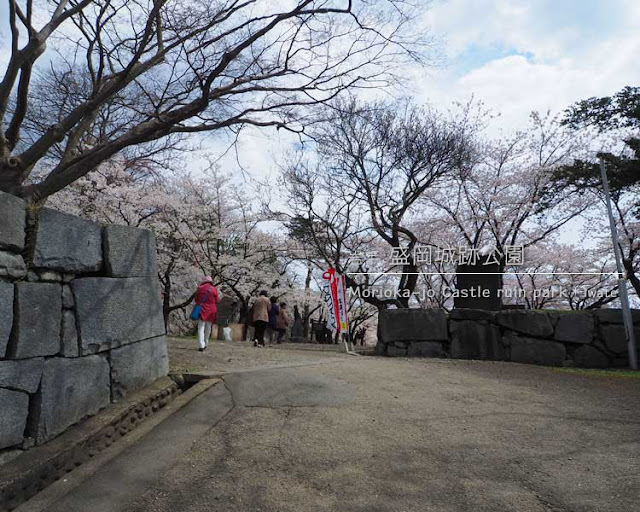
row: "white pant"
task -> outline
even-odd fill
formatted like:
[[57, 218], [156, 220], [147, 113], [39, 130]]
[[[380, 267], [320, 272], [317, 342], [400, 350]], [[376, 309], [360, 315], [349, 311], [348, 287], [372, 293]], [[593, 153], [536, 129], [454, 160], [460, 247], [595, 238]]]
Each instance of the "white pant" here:
[[205, 321], [198, 319], [198, 340], [199, 348], [206, 348], [210, 338], [212, 330], [212, 322]]

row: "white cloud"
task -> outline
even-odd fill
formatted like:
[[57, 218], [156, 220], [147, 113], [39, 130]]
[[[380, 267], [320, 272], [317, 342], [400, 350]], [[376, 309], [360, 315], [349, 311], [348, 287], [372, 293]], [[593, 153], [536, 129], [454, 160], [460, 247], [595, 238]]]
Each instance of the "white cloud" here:
[[[434, 71], [415, 80], [414, 92], [420, 100], [438, 104], [466, 100], [472, 95], [502, 115], [500, 122], [504, 128], [513, 129], [522, 126], [532, 110], [558, 112], [574, 102], [591, 96], [610, 95], [626, 85], [640, 84], [640, 68], [637, 64], [637, 57], [640, 53], [640, 33], [636, 30], [640, 19], [640, 3], [628, 0], [612, 3], [611, 15], [616, 19], [603, 22], [603, 26], [618, 23], [616, 30], [607, 36], [596, 31], [587, 23], [553, 29], [558, 23], [548, 19], [555, 13], [549, 10], [545, 19], [539, 9], [521, 8], [509, 9], [513, 2], [501, 1], [480, 1], [465, 9], [463, 0], [453, 0], [444, 4], [438, 4], [429, 15], [434, 19], [434, 26], [447, 26], [453, 54], [460, 59], [471, 47], [496, 45], [521, 53], [490, 58], [460, 73], [452, 68]], [[624, 12], [619, 21], [617, 12]]]
[[447, 54], [452, 58], [460, 56], [470, 45], [483, 47], [500, 46], [511, 48], [516, 51], [531, 53], [539, 60], [552, 59], [560, 56], [564, 46], [578, 35], [574, 27], [570, 25], [552, 28], [549, 22], [554, 12], [546, 12], [542, 1], [524, 3], [511, 0], [449, 0], [436, 2], [425, 15], [428, 23], [434, 32], [445, 36], [447, 43]]

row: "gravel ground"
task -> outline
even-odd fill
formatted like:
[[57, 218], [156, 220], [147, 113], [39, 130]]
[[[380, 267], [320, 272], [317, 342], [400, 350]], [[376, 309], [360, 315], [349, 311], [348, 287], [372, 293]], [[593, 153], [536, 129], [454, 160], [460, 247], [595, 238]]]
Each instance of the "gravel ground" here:
[[[308, 511], [385, 512], [506, 512], [637, 512], [640, 489], [640, 380], [563, 373], [545, 368], [508, 363], [451, 360], [360, 357], [328, 352], [279, 349], [258, 349], [240, 344], [216, 343], [203, 353], [198, 353], [192, 340], [171, 340], [170, 347], [173, 368], [228, 371], [221, 382], [175, 414], [136, 446], [137, 453], [125, 454], [68, 496], [68, 501], [51, 508], [50, 512], [91, 509], [95, 512], [212, 512], [304, 512]], [[177, 453], [167, 462], [167, 450]]]
[[204, 353], [222, 367], [321, 363], [311, 366], [230, 374], [224, 380], [235, 405], [230, 414], [205, 436], [152, 488], [131, 505], [131, 511], [301, 511], [459, 511], [604, 512], [637, 511], [640, 492], [640, 380], [598, 377], [562, 373], [551, 369], [510, 363], [445, 360], [393, 359], [279, 349], [263, 349], [221, 344]]

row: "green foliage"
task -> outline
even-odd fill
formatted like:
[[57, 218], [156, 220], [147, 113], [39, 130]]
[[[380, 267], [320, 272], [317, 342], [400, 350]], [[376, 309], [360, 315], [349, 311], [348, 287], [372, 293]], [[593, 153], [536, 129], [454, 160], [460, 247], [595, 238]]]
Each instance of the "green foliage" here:
[[[624, 142], [633, 149], [633, 156], [622, 156], [605, 153], [597, 154], [605, 161], [610, 189], [613, 196], [617, 197], [632, 187], [640, 185], [640, 139], [629, 139]], [[572, 186], [579, 190], [597, 189], [601, 187], [600, 169], [599, 163], [580, 160], [575, 160], [573, 164], [560, 167], [553, 175], [555, 181], [565, 186]]]
[[326, 232], [327, 227], [322, 225], [324, 224], [318, 220], [311, 219], [301, 216], [294, 216], [286, 224], [289, 236], [294, 240], [303, 244], [308, 244], [312, 246], [321, 246], [325, 251], [330, 247], [330, 241]]
[[[640, 129], [640, 87], [627, 87], [612, 96], [600, 98], [592, 98], [578, 102], [566, 110], [562, 123], [576, 129], [592, 127], [601, 132], [623, 129], [635, 131]], [[599, 153], [598, 157], [603, 159], [606, 165], [611, 192], [614, 199], [640, 185], [640, 137], [630, 136], [623, 140], [627, 150], [617, 155], [609, 152]], [[554, 173], [553, 180], [559, 186], [570, 186], [580, 191], [601, 189], [601, 184], [599, 163], [580, 160], [575, 160], [573, 164], [561, 167]], [[640, 207], [636, 213], [640, 216]]]
[[630, 128], [635, 129], [640, 128], [640, 87], [628, 86], [610, 97], [592, 98], [580, 101], [566, 110], [563, 123], [577, 129], [592, 126], [602, 131], [623, 128]]

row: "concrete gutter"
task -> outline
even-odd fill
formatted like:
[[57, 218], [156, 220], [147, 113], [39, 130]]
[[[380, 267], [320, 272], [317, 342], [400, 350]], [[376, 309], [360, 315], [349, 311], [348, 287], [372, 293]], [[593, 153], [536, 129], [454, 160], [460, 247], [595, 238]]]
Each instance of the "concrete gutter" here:
[[[56, 438], [42, 445], [29, 449], [0, 467], [0, 512], [14, 510], [22, 503], [58, 482], [63, 482], [62, 478], [80, 466], [91, 467], [99, 454], [110, 452], [109, 446], [117, 451], [121, 445], [126, 446], [156, 424], [164, 419], [200, 393], [218, 381], [209, 381], [180, 396], [180, 390], [174, 381], [166, 377], [143, 389], [108, 407], [94, 416], [72, 427]], [[127, 441], [114, 443], [124, 436]], [[21, 507], [17, 510], [32, 510], [31, 506], [26, 508]]]
[[91, 461], [69, 474], [17, 509], [16, 512], [110, 512], [123, 509], [140, 494], [140, 489], [149, 486], [170, 468], [181, 455], [189, 450], [193, 444], [233, 410], [234, 404], [229, 392], [218, 379], [200, 381], [133, 433], [98, 455]]

